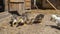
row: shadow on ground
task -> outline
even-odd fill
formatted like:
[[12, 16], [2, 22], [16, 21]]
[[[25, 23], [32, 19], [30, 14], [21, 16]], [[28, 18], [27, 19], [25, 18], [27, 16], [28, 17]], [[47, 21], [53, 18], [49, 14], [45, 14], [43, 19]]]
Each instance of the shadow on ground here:
[[49, 27], [54, 28], [60, 30], [60, 27], [53, 25], [45, 25], [47, 26], [51, 26]]

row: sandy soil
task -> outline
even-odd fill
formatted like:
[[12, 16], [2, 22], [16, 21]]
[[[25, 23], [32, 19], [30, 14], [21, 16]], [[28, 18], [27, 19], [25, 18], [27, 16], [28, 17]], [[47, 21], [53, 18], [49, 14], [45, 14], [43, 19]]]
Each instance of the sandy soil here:
[[0, 34], [60, 34], [60, 28], [56, 26], [56, 24], [55, 23], [50, 21], [50, 15], [45, 15], [44, 20], [43, 18], [42, 23], [29, 25], [22, 26], [16, 27], [11, 27], [9, 23], [0, 23], [3, 25], [0, 25]]

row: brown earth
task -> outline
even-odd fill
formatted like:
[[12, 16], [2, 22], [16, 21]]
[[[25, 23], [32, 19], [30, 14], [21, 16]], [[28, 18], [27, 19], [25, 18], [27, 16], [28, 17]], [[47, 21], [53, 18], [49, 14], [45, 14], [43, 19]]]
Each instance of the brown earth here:
[[43, 18], [42, 23], [37, 24], [27, 25], [17, 27], [13, 26], [15, 27], [11, 27], [9, 23], [0, 23], [1, 24], [0, 27], [0, 34], [60, 34], [60, 28], [56, 26], [56, 23], [50, 21], [50, 15], [52, 14], [45, 14], [44, 19]]

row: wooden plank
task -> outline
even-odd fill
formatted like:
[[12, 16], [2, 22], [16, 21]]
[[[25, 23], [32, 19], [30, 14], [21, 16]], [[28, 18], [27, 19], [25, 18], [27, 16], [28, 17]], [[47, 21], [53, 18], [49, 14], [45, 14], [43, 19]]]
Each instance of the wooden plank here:
[[10, 7], [9, 10], [10, 11], [17, 11], [19, 6], [20, 5], [12, 3], [8, 6]]
[[26, 2], [30, 2], [32, 0], [25, 0]]
[[32, 6], [31, 5], [31, 2], [25, 2], [25, 6], [28, 7]]
[[15, 3], [17, 4], [13, 3], [10, 3], [10, 11], [9, 9], [10, 13], [12, 11], [17, 11], [19, 14], [23, 13], [24, 9], [25, 9], [24, 4], [25, 3]]
[[25, 10], [24, 9], [24, 4], [19, 4], [18, 10], [21, 11]]
[[10, 2], [24, 2], [24, 0], [10, 0]]
[[31, 9], [31, 0], [25, 0], [25, 9]]
[[8, 11], [8, 0], [4, 0], [5, 2], [5, 11]]
[[10, 6], [10, 11], [14, 11], [23, 10], [24, 8], [23, 2], [22, 4], [17, 4], [11, 3]]
[[24, 13], [25, 7], [24, 3], [21, 3], [20, 5], [19, 3], [18, 12], [20, 14]]

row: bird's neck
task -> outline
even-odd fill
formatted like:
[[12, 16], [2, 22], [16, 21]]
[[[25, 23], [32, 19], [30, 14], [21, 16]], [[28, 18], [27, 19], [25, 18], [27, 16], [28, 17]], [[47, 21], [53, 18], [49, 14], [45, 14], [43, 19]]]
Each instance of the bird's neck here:
[[56, 20], [58, 17], [55, 17]]

